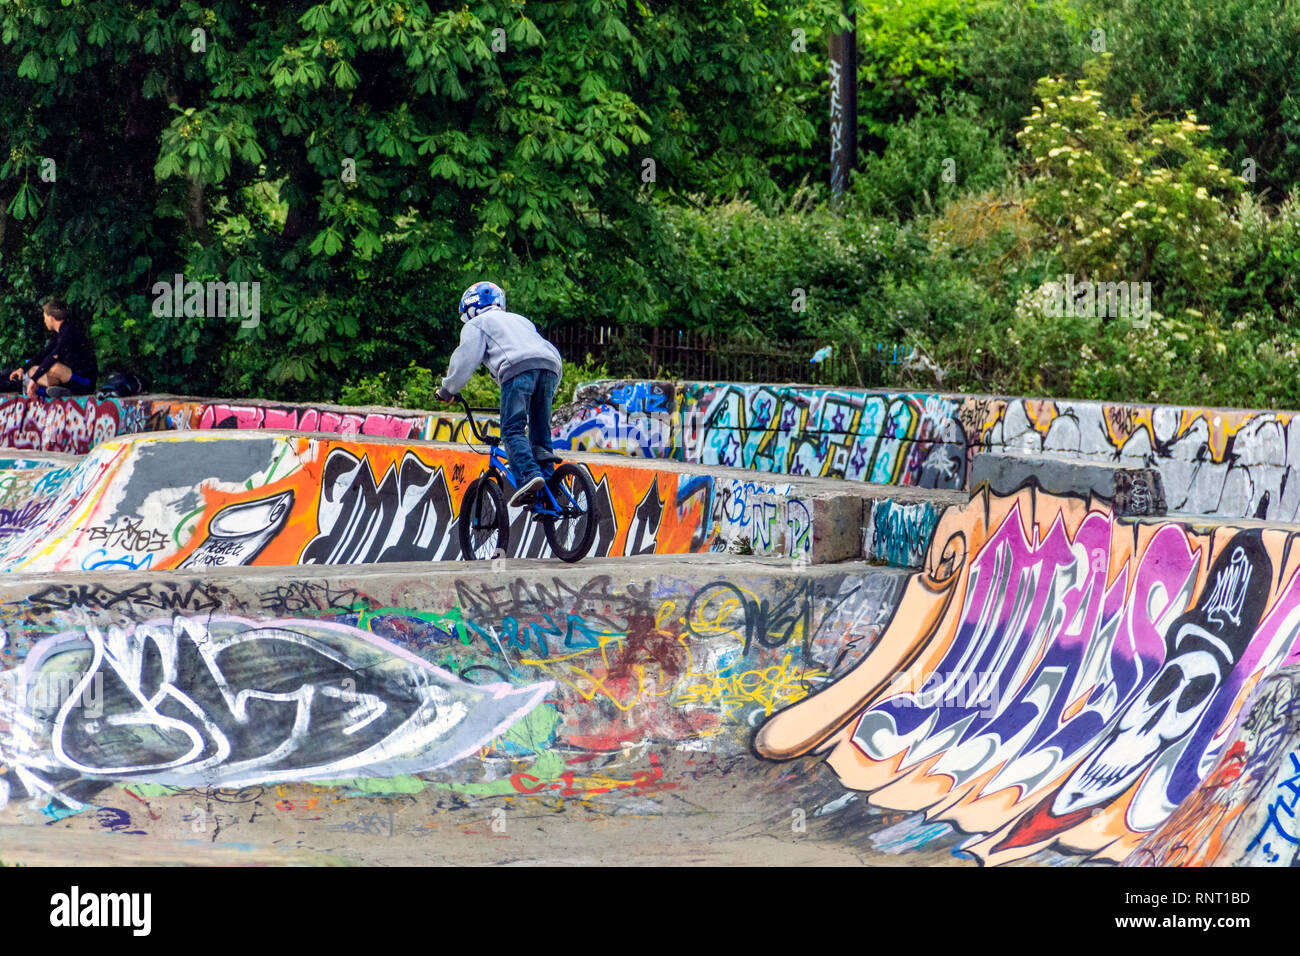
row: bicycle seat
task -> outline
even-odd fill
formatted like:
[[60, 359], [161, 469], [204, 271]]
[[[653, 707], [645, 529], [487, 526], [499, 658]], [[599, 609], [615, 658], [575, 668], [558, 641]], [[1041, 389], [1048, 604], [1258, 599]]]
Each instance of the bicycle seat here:
[[564, 460], [553, 451], [546, 451], [534, 447], [534, 458], [539, 464], [560, 463]]

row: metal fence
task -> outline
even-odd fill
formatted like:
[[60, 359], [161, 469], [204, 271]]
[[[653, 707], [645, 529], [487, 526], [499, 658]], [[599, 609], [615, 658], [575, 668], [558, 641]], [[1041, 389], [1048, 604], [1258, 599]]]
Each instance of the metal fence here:
[[798, 383], [825, 385], [880, 385], [888, 378], [887, 357], [882, 361], [880, 349], [863, 349], [854, 354], [842, 347], [832, 350], [829, 356], [814, 364], [811, 360], [825, 344], [811, 339], [785, 339], [632, 326], [595, 325], [546, 329], [545, 336], [556, 345], [566, 362], [584, 363], [589, 355], [597, 365], [604, 364], [615, 377], [712, 381]]

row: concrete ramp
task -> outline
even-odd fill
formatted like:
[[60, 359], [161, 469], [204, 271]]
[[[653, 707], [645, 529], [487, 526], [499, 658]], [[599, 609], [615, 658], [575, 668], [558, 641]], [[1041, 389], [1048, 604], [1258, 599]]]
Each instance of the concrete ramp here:
[[[943, 513], [918, 572], [855, 564], [824, 566], [712, 554], [596, 559], [577, 566], [510, 558], [495, 566], [454, 562], [334, 566], [174, 568], [165, 572], [15, 575], [0, 580], [5, 657], [0, 689], [5, 800], [0, 827], [60, 822], [66, 830], [144, 834], [170, 854], [183, 839], [365, 862], [526, 859], [565, 862], [627, 859], [630, 838], [646, 843], [645, 860], [757, 861], [776, 844], [801, 861], [1017, 864], [1282, 862], [1291, 843], [1293, 684], [1274, 678], [1300, 663], [1300, 553], [1293, 528], [1118, 518], [1101, 503], [1026, 488], [1011, 497], [982, 494]], [[515, 844], [483, 842], [526, 830]], [[1278, 834], [1255, 842], [1273, 820]], [[131, 842], [132, 860], [151, 844]]]
[[609, 559], [577, 567], [514, 561], [497, 571], [455, 563], [312, 569], [244, 568], [158, 574], [11, 576], [0, 581], [8, 666], [0, 676], [0, 839], [7, 863], [42, 859], [29, 831], [57, 820], [65, 853], [93, 852], [122, 863], [170, 861], [188, 844], [199, 859], [241, 848], [249, 860], [384, 862], [543, 860], [551, 862], [760, 862], [780, 839], [790, 862], [849, 863], [890, 856], [900, 817], [873, 820], [896, 828], [880, 851], [847, 820], [873, 817], [812, 760], [795, 773], [749, 752], [754, 727], [864, 657], [878, 639], [906, 579], [905, 572], [865, 567], [794, 569], [787, 563], [704, 555], [661, 559]]
[[[15, 459], [9, 469], [0, 469], [0, 569], [17, 572], [135, 570], [262, 565], [353, 564], [461, 559], [457, 530], [461, 502], [470, 483], [484, 473], [487, 457], [462, 445], [284, 432], [219, 430], [126, 436], [100, 442], [83, 459], [61, 456]], [[816, 563], [906, 552], [913, 563], [923, 544], [905, 529], [874, 536], [864, 533], [876, 504], [896, 490], [860, 486], [846, 494], [841, 483], [820, 479], [759, 481], [752, 475], [667, 462], [576, 454], [569, 457], [588, 471], [596, 488], [597, 531], [592, 556], [630, 556], [735, 550], [762, 556], [782, 556]], [[509, 557], [549, 557], [551, 553], [539, 524], [520, 508], [511, 512]], [[932, 507], [955, 496], [931, 492], [926, 502]]]
[[1125, 861], [1125, 866], [1247, 866], [1292, 867], [1300, 865], [1300, 667], [1290, 666], [1262, 681], [1243, 712], [1211, 772], [1165, 823], [1146, 838]]
[[1300, 560], [1293, 529], [1211, 522], [1198, 526], [1163, 520], [1135, 521], [1118, 518], [1099, 501], [1048, 494], [1028, 486], [1010, 497], [978, 493], [966, 507], [949, 509], [937, 525], [922, 570], [910, 580], [889, 626], [869, 656], [844, 676], [767, 720], [755, 736], [756, 753], [778, 761], [820, 755], [845, 786], [884, 808], [917, 813], [977, 836], [962, 848], [988, 865], [1026, 860], [1045, 850], [1064, 850], [1097, 861], [1121, 862], [1194, 793], [1218, 760], [1255, 685], [1300, 659]]
[[[758, 861], [776, 845], [801, 862], [1281, 864], [1294, 836], [1294, 683], [1283, 680], [1300, 661], [1300, 529], [1258, 521], [1120, 517], [1105, 500], [1025, 486], [1003, 496], [984, 489], [963, 503], [828, 497], [814, 478], [772, 487], [684, 463], [583, 458], [608, 503], [600, 556], [572, 567], [552, 561], [523, 530], [511, 555], [492, 563], [451, 561], [460, 492], [484, 465], [482, 456], [452, 445], [267, 431], [216, 432], [108, 439], [74, 464], [33, 458], [0, 474], [11, 512], [1, 541], [0, 698], [0, 831], [55, 823], [101, 847], [104, 834], [130, 835], [122, 861], [171, 860], [187, 842], [300, 859], [381, 862], [524, 859], [565, 862], [625, 859], [632, 845], [653, 861]], [[919, 569], [791, 560], [790, 546], [817, 549], [819, 512], [842, 526], [869, 515], [869, 537]], [[712, 549], [743, 526], [749, 539], [785, 556], [729, 555]], [[806, 533], [790, 523], [797, 502], [813, 501]]]
[[[10, 572], [132, 570], [249, 565], [346, 564], [460, 558], [456, 528], [461, 500], [469, 483], [483, 472], [486, 458], [462, 447], [381, 440], [347, 441], [338, 438], [263, 431], [124, 437], [102, 442], [74, 466], [6, 470], [0, 483], [8, 513], [8, 531], [0, 540], [0, 561]], [[671, 468], [647, 468], [612, 462], [591, 465], [600, 511], [595, 554], [689, 553], [708, 549], [715, 531], [712, 515], [713, 478], [682, 476]], [[541, 529], [520, 510], [513, 517], [510, 556], [550, 556]], [[795, 530], [805, 547], [811, 547], [810, 527]]]

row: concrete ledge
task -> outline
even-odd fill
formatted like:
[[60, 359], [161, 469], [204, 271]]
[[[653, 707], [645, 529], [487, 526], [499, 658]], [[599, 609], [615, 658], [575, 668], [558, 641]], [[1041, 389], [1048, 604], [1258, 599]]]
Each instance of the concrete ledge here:
[[1009, 495], [1032, 481], [1044, 491], [1054, 494], [1073, 494], [1099, 497], [1109, 502], [1118, 516], [1160, 516], [1166, 514], [1167, 508], [1163, 479], [1158, 469], [1089, 462], [1059, 456], [992, 453], [974, 455], [970, 472], [970, 485], [973, 489], [987, 482], [995, 495]]
[[825, 495], [813, 499], [812, 527], [813, 535], [810, 554], [811, 562], [817, 564], [855, 560], [862, 558], [862, 540], [861, 531], [864, 515], [869, 509], [869, 504], [859, 497], [847, 495]]
[[934, 531], [947, 505], [934, 501], [910, 501], [888, 498], [870, 501], [863, 528], [862, 555], [870, 560], [897, 567], [910, 568], [921, 568]]
[[[81, 460], [53, 455], [53, 461], [77, 461], [73, 468], [31, 467], [10, 469], [4, 476], [9, 533], [0, 535], [0, 570], [70, 572], [261, 564], [281, 566], [460, 559], [458, 523], [466, 487], [486, 466], [482, 451], [461, 444], [269, 429], [142, 433], [102, 441]], [[922, 500], [941, 508], [966, 501], [963, 493], [916, 490], [902, 495], [892, 486], [803, 477], [790, 480], [655, 459], [576, 453], [565, 456], [590, 472], [597, 493], [595, 555], [634, 557], [646, 553], [735, 552], [819, 564], [856, 560], [864, 555], [862, 529], [876, 499]], [[550, 556], [542, 526], [521, 509], [510, 509], [507, 559]], [[251, 530], [231, 534], [223, 517], [248, 512], [262, 521]]]

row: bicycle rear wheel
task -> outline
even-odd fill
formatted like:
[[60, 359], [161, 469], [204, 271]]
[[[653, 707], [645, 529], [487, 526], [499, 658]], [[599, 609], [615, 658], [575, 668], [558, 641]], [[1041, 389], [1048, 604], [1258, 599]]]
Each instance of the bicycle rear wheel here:
[[467, 560], [483, 560], [506, 554], [509, 542], [509, 521], [503, 494], [497, 482], [487, 477], [482, 477], [470, 483], [462, 500], [458, 532], [463, 557]]
[[577, 465], [566, 463], [558, 467], [546, 484], [559, 506], [559, 515], [539, 515], [547, 541], [556, 556], [569, 563], [575, 562], [586, 556], [593, 544], [597, 528], [596, 503], [596, 488], [589, 474]]

